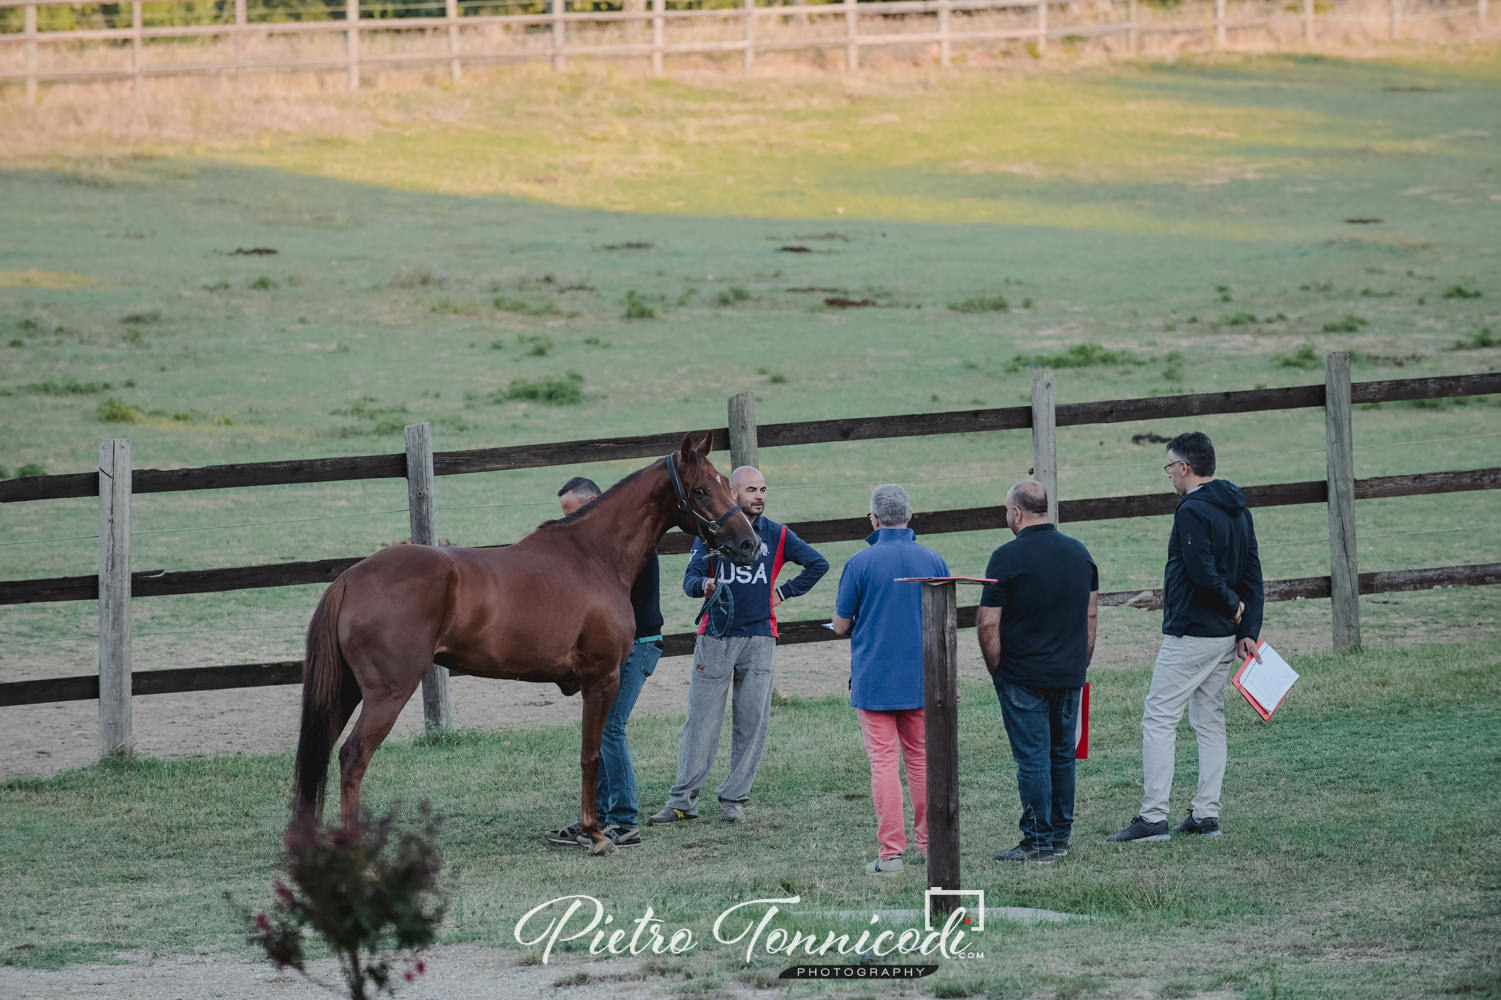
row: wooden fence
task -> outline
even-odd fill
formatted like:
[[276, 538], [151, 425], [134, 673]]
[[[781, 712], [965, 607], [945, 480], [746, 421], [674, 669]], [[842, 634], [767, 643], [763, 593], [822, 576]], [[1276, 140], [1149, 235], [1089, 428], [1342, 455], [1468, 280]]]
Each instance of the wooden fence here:
[[[1045, 56], [1050, 40], [1124, 39], [1124, 52], [1135, 56], [1143, 35], [1191, 35], [1218, 49], [1230, 44], [1231, 33], [1287, 25], [1305, 45], [1320, 39], [1321, 27], [1385, 19], [1388, 38], [1402, 38], [1404, 22], [1474, 17], [1477, 33], [1486, 27], [1489, 0], [1341, 0], [1333, 4], [1268, 5], [1258, 0], [1210, 0], [1202, 16], [1175, 4], [1160, 14], [1142, 9], [1137, 0], [1074, 2], [1070, 0], [837, 0], [783, 4], [743, 0], [735, 7], [704, 9], [689, 0], [637, 0], [612, 11], [588, 0], [547, 0], [536, 13], [484, 14], [482, 6], [442, 0], [443, 16], [380, 17], [356, 0], [345, 0], [342, 18], [316, 21], [252, 19], [246, 0], [221, 5], [229, 19], [206, 24], [146, 24], [143, 8], [159, 9], [182, 0], [81, 5], [66, 0], [0, 0], [0, 13], [20, 9], [18, 30], [0, 32], [0, 81], [22, 81], [28, 99], [35, 99], [39, 83], [130, 79], [137, 89], [144, 78], [167, 76], [233, 76], [253, 72], [343, 72], [352, 91], [369, 71], [409, 66], [443, 66], [456, 84], [464, 67], [545, 59], [556, 70], [569, 59], [632, 58], [648, 59], [653, 72], [662, 74], [667, 56], [741, 56], [748, 74], [761, 53], [815, 50], [841, 53], [844, 68], [858, 69], [863, 49], [930, 46], [937, 64], [948, 67], [956, 49], [980, 43], [1015, 42]], [[41, 30], [38, 9], [62, 7], [130, 12], [130, 25]], [[266, 39], [310, 39], [309, 51], [266, 51]], [[376, 48], [372, 40], [422, 35], [421, 44]], [[108, 65], [80, 57], [85, 50], [116, 56]], [[56, 65], [43, 65], [42, 51], [67, 53]], [[147, 53], [159, 49], [170, 57], [159, 61]], [[315, 52], [317, 38], [333, 44]]]
[[[432, 536], [435, 476], [658, 457], [677, 446], [682, 432], [440, 453], [432, 452], [428, 424], [409, 427], [406, 454], [269, 462], [171, 470], [134, 469], [127, 441], [104, 441], [99, 472], [0, 481], [0, 503], [98, 496], [101, 504], [98, 575], [0, 582], [0, 605], [88, 600], [99, 602], [99, 674], [0, 684], [0, 706], [100, 699], [102, 752], [130, 744], [130, 696], [300, 683], [301, 661], [131, 671], [129, 601], [138, 598], [330, 582], [361, 557], [170, 572], [131, 572], [129, 552], [131, 494], [384, 478], [407, 478], [414, 539]], [[1352, 404], [1501, 393], [1501, 372], [1350, 383], [1348, 355], [1329, 354], [1324, 385], [1055, 405], [1051, 372], [1037, 374], [1031, 406], [758, 425], [749, 392], [729, 400], [729, 426], [714, 431], [715, 448], [730, 448], [732, 464], [758, 464], [758, 448], [942, 434], [1032, 429], [1036, 473], [1057, 498], [1056, 427], [1317, 407], [1325, 408], [1328, 473], [1324, 480], [1242, 486], [1251, 507], [1322, 503], [1330, 510], [1331, 576], [1267, 581], [1267, 601], [1330, 597], [1335, 648], [1359, 644], [1358, 595], [1501, 582], [1501, 563], [1358, 573], [1352, 512], [1355, 500], [1501, 488], [1501, 467], [1353, 479]], [[1057, 500], [1057, 516], [1063, 523], [1171, 514], [1176, 500], [1168, 493]], [[919, 513], [923, 534], [1003, 529], [1004, 509], [998, 506]], [[809, 543], [859, 540], [869, 531], [863, 517], [800, 522], [793, 529]], [[436, 667], [432, 684], [424, 689], [426, 719], [436, 726], [448, 725], [444, 674]], [[784, 643], [834, 639], [819, 621], [780, 622]], [[1101, 593], [1101, 605], [1160, 608], [1160, 590]], [[666, 636], [665, 655], [690, 653], [694, 636], [687, 633]], [[660, 552], [685, 554], [691, 539], [675, 531], [663, 539]], [[959, 627], [974, 626], [974, 606], [958, 609]]]

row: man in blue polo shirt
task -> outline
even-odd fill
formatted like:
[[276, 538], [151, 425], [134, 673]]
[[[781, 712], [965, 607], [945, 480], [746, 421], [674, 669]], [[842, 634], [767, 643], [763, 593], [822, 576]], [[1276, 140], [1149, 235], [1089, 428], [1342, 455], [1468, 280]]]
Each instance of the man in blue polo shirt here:
[[1041, 484], [1028, 479], [1013, 486], [1006, 497], [1006, 522], [1016, 539], [994, 550], [985, 574], [996, 582], [984, 588], [976, 621], [981, 652], [995, 684], [1010, 745], [1018, 770], [1023, 839], [1016, 847], [996, 855], [996, 860], [1049, 862], [1068, 853], [1075, 794], [1075, 734], [1086, 670], [1092, 657], [1096, 637], [1098, 572], [1084, 544], [1061, 533], [1047, 518], [1047, 495]]
[[877, 821], [878, 858], [865, 866], [870, 875], [902, 871], [906, 842], [903, 801], [898, 764], [898, 747], [905, 762], [917, 851], [927, 853], [922, 602], [921, 587], [895, 580], [906, 577], [945, 577], [950, 575], [945, 561], [936, 553], [915, 541], [915, 534], [907, 527], [911, 516], [909, 496], [898, 484], [883, 484], [873, 492], [869, 508], [873, 531], [866, 539], [869, 546], [846, 562], [839, 585], [832, 630], [841, 635], [851, 634], [851, 702], [857, 711], [871, 769], [871, 789]]

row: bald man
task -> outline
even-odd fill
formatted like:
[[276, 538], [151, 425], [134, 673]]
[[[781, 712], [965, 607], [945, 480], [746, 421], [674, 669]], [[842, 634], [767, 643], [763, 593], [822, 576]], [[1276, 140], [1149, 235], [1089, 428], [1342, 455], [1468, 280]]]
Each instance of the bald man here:
[[[728, 696], [733, 692], [731, 753], [728, 773], [716, 791], [724, 821], [740, 822], [764, 750], [772, 699], [777, 622], [776, 607], [783, 601], [807, 593], [829, 569], [826, 559], [788, 528], [764, 516], [767, 486], [759, 469], [743, 465], [732, 472], [730, 485], [736, 500], [764, 542], [755, 563], [741, 567], [708, 552], [702, 541], [695, 539], [684, 579], [684, 591], [689, 597], [710, 598], [723, 587], [732, 599], [727, 605], [722, 597], [701, 618], [694, 654], [687, 716], [680, 743], [676, 781], [663, 810], [649, 818], [655, 825], [697, 818], [699, 791], [714, 765]], [[778, 586], [775, 579], [786, 561], [804, 567], [796, 577]]]
[[1076, 730], [1086, 670], [1091, 660], [1096, 638], [1098, 577], [1097, 567], [1083, 544], [1061, 533], [1047, 518], [1048, 500], [1044, 487], [1033, 479], [1013, 485], [1006, 498], [1006, 524], [1016, 538], [993, 552], [985, 576], [996, 581], [984, 588], [976, 620], [981, 652], [996, 689], [1009, 742], [1018, 771], [1022, 840], [1017, 846], [994, 856], [999, 861], [1049, 862], [1068, 853], [1075, 795]]

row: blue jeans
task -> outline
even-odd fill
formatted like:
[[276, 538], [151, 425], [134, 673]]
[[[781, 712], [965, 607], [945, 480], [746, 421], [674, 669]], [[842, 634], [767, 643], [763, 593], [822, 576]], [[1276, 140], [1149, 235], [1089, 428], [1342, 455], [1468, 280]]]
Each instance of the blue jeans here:
[[617, 694], [604, 724], [601, 747], [601, 759], [596, 788], [596, 815], [601, 827], [612, 824], [630, 828], [638, 827], [638, 798], [632, 761], [626, 737], [626, 724], [647, 678], [654, 672], [662, 651], [660, 641], [634, 642], [630, 653], [620, 669], [620, 683]]
[[1048, 850], [1065, 845], [1070, 837], [1075, 796], [1076, 730], [1081, 701], [1081, 688], [1036, 689], [997, 678], [995, 683], [1007, 734], [1018, 771], [1018, 784], [1022, 808], [1021, 829], [1025, 846], [1032, 849]]

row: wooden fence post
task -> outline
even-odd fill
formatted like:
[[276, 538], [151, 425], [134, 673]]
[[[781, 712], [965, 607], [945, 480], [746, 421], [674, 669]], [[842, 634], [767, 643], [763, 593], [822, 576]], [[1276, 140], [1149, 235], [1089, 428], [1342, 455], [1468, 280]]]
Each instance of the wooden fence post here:
[[665, 0], [652, 0], [652, 54], [651, 59], [652, 71], [654, 75], [661, 75], [663, 71], [665, 36]]
[[[435, 513], [432, 430], [430, 423], [407, 425], [405, 431], [411, 541], [415, 544], [434, 545], [438, 543]], [[449, 670], [434, 663], [422, 680], [422, 693], [425, 725], [428, 731], [449, 731], [452, 727], [452, 706], [449, 688]]]
[[1128, 5], [1128, 54], [1133, 57], [1138, 54], [1139, 44], [1138, 15], [1138, 0], [1129, 0]]
[[1037, 0], [1037, 51], [1039, 57], [1046, 54], [1048, 43], [1048, 0]]
[[459, 85], [462, 73], [460, 55], [460, 27], [457, 0], [446, 0], [446, 17], [448, 21], [448, 46], [450, 57], [449, 65], [450, 81], [455, 87]]
[[35, 37], [38, 31], [37, 18], [37, 7], [33, 4], [25, 7], [23, 17], [23, 35], [27, 38], [24, 43], [26, 72], [25, 95], [28, 103], [35, 103], [37, 98], [37, 87], [38, 55]]
[[858, 42], [858, 15], [857, 0], [844, 0], [845, 24], [845, 66], [847, 71], [857, 70], [859, 65]]
[[550, 11], [552, 15], [552, 41], [551, 68], [556, 71], [562, 69], [564, 64], [563, 55], [563, 50], [565, 43], [565, 22], [562, 17], [566, 11], [566, 0], [550, 0]]
[[[960, 888], [960, 871], [957, 730], [956, 631], [957, 627], [956, 588], [955, 582], [922, 583], [925, 745], [927, 769], [928, 887], [954, 890]], [[955, 904], [955, 896], [934, 896], [933, 909], [951, 912]]]
[[744, 71], [748, 76], [753, 70], [755, 55], [755, 36], [756, 0], [744, 0], [745, 20], [745, 35], [746, 47], [744, 53]]
[[753, 392], [743, 392], [728, 398], [728, 420], [731, 460], [731, 469], [746, 465], [759, 468], [757, 428]]
[[133, 73], [132, 78], [132, 95], [137, 97], [141, 96], [143, 41], [143, 18], [142, 3], [138, 0], [133, 0], [131, 5], [132, 9], [131, 64]]
[[945, 68], [949, 67], [951, 62], [951, 0], [938, 0], [938, 14], [940, 39], [939, 44], [939, 57], [940, 65]]
[[234, 33], [234, 57], [236, 70], [235, 75], [237, 79], [242, 75], [245, 62], [245, 50], [248, 20], [247, 0], [235, 0], [234, 9], [235, 24]]
[[[438, 520], [432, 499], [432, 423], [407, 423], [407, 511], [411, 519], [411, 539], [414, 545], [438, 545]], [[449, 670], [432, 663], [422, 681], [422, 718], [429, 732], [453, 730], [453, 699], [449, 694]]]
[[130, 507], [132, 488], [132, 465], [130, 441], [112, 438], [100, 444], [98, 486], [100, 522], [98, 585], [99, 677], [99, 733], [101, 758], [130, 746], [132, 739]]
[[1327, 354], [1325, 392], [1326, 440], [1333, 646], [1337, 652], [1360, 647], [1356, 529], [1354, 510], [1354, 484], [1350, 357], [1345, 351]]
[[1315, 40], [1315, 13], [1314, 0], [1303, 0], [1303, 39], [1305, 43], [1312, 44]]
[[1051, 371], [1034, 372], [1032, 384], [1033, 478], [1044, 486], [1048, 499], [1047, 515], [1050, 522], [1057, 524], [1059, 513], [1058, 482], [1058, 467], [1056, 447], [1056, 415], [1054, 395], [1053, 375]]
[[348, 90], [358, 90], [360, 85], [359, 52], [359, 36], [360, 0], [346, 0], [345, 17], [348, 26], [346, 30], [346, 48], [348, 64], [347, 72]]
[[1223, 48], [1226, 43], [1226, 27], [1225, 23], [1226, 15], [1225, 4], [1226, 0], [1214, 0], [1214, 42], [1215, 48]]

